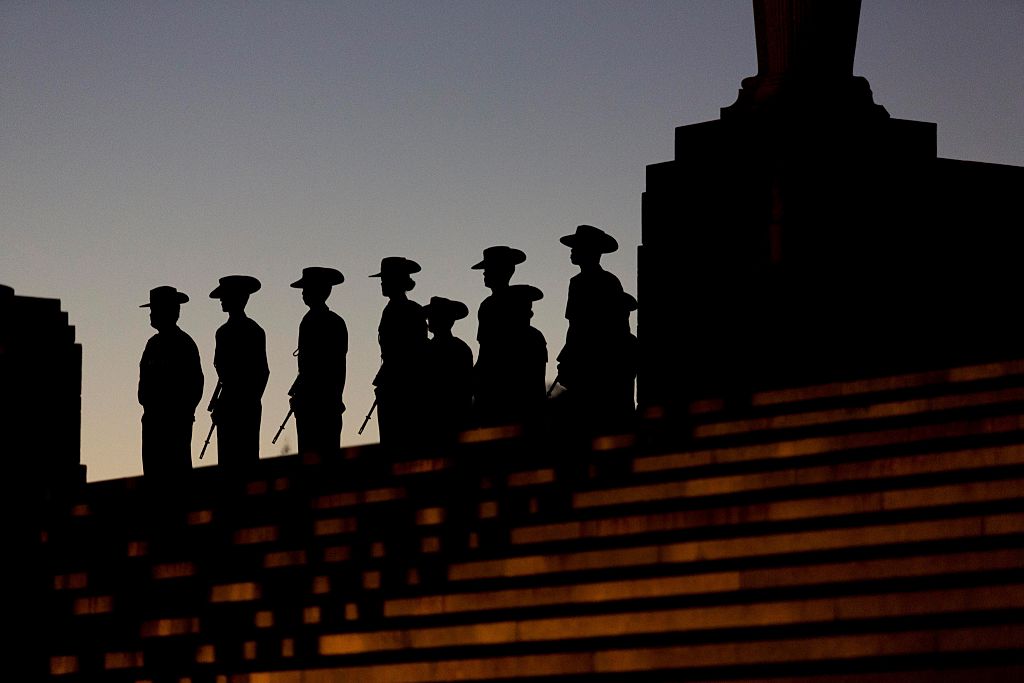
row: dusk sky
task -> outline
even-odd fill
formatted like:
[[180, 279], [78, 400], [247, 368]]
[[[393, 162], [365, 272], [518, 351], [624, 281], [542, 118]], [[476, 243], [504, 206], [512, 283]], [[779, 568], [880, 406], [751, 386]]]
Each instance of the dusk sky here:
[[[485, 247], [499, 243], [519, 247], [529, 256], [514, 280], [542, 288], [533, 323], [545, 334], [552, 360], [564, 341], [566, 284], [575, 271], [558, 239], [585, 222], [615, 235], [622, 247], [603, 261], [634, 294], [646, 165], [671, 159], [674, 127], [717, 118], [720, 107], [734, 103], [741, 78], [757, 73], [750, 0], [621, 1], [191, 2], [5, 2], [0, 9], [0, 280], [21, 295], [60, 298], [84, 348], [82, 459], [92, 480], [141, 474], [137, 363], [152, 331], [143, 304], [151, 287], [168, 283], [191, 295], [179, 323], [199, 344], [207, 386], [193, 434], [194, 463], [210, 423], [205, 406], [214, 385], [214, 332], [226, 317], [208, 295], [223, 274], [250, 274], [264, 283], [247, 310], [266, 329], [272, 376], [264, 400], [263, 457], [295, 450], [294, 423], [274, 447], [269, 442], [288, 409], [286, 392], [294, 377], [297, 328], [305, 308], [291, 283], [309, 265], [338, 267], [347, 277], [328, 302], [348, 323], [351, 341], [343, 444], [377, 441], [375, 421], [361, 438], [355, 433], [373, 398], [370, 384], [380, 362], [375, 332], [384, 301], [374, 274], [383, 256], [404, 255], [423, 265], [412, 296], [423, 304], [432, 294], [462, 300], [474, 311], [454, 332], [475, 347], [475, 310], [486, 293], [479, 271], [469, 270]], [[1024, 0], [864, 0], [855, 72], [868, 78], [876, 100], [894, 117], [937, 122], [940, 156], [1024, 166]], [[202, 464], [217, 464], [215, 443]]]

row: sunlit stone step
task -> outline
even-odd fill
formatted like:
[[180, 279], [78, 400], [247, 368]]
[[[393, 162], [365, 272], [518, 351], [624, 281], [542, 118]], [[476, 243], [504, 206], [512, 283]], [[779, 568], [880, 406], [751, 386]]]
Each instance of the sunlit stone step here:
[[[884, 546], [927, 541], [964, 539], [1024, 533], [1024, 513], [990, 514], [946, 519], [897, 523], [870, 524], [851, 528], [829, 529], [661, 544], [605, 550], [594, 550], [564, 553], [556, 552], [456, 563], [449, 566], [448, 577], [453, 581], [532, 576], [569, 572], [642, 566], [684, 564], [705, 561], [763, 557], [782, 554]], [[618, 533], [639, 533], [651, 530], [641, 524], [634, 526], [625, 522]], [[618, 521], [612, 519], [608, 524], [614, 531]]]
[[627, 580], [587, 582], [583, 580], [573, 584], [476, 592], [440, 594], [385, 600], [383, 608], [384, 617], [431, 616], [494, 610], [522, 609], [554, 606], [585, 605], [632, 600], [644, 600], [712, 594], [730, 595], [739, 591], [849, 584], [862, 582], [901, 579], [924, 579], [953, 574], [962, 575], [1024, 568], [1024, 549], [1014, 548], [978, 552], [931, 554], [908, 557], [745, 569]]
[[692, 434], [698, 438], [727, 436], [760, 431], [780, 430], [854, 422], [919, 416], [946, 411], [1004, 404], [1024, 402], [1024, 388], [1015, 387], [1000, 390], [886, 402], [874, 404], [778, 415], [719, 422], [695, 426]]
[[1014, 625], [996, 626], [795, 638], [751, 642], [698, 644], [671, 647], [627, 648], [598, 648], [582, 652], [486, 657], [463, 657], [433, 661], [322, 668], [300, 671], [268, 671], [231, 677], [231, 683], [328, 683], [341, 680], [356, 683], [424, 683], [432, 681], [515, 679], [543, 676], [565, 676], [594, 674], [627, 675], [648, 671], [680, 671], [718, 667], [757, 666], [788, 663], [814, 664], [819, 669], [829, 667], [838, 673], [849, 669], [851, 660], [917, 656], [928, 658], [976, 651], [985, 652], [1013, 650], [1024, 644], [1024, 627]]

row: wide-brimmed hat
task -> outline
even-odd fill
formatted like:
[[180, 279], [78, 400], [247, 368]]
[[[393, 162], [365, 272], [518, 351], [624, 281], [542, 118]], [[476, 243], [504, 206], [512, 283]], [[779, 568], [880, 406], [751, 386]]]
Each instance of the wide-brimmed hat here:
[[257, 278], [245, 275], [230, 275], [219, 278], [219, 285], [209, 294], [210, 298], [222, 298], [226, 296], [237, 295], [250, 295], [261, 289], [261, 283]]
[[326, 286], [330, 287], [344, 282], [344, 277], [342, 273], [336, 269], [327, 267], [305, 267], [302, 272], [302, 277], [298, 280], [289, 286], [296, 288], [302, 288], [308, 286]]
[[523, 284], [518, 284], [509, 286], [505, 291], [504, 296], [506, 296], [511, 300], [516, 302], [530, 304], [543, 298], [543, 292], [538, 288], [531, 285]]
[[368, 277], [385, 277], [405, 275], [406, 276], [419, 272], [421, 269], [420, 265], [413, 260], [402, 257], [386, 257], [382, 259], [379, 272], [371, 275]]
[[483, 250], [483, 260], [472, 266], [472, 269], [484, 269], [489, 267], [512, 266], [522, 264], [526, 259], [525, 253], [521, 250], [506, 246], [492, 246]]
[[149, 298], [149, 302], [139, 306], [142, 307], [155, 307], [175, 305], [179, 305], [189, 301], [189, 297], [172, 286], [159, 286], [150, 290]]
[[466, 318], [469, 314], [469, 310], [465, 303], [435, 296], [430, 298], [429, 303], [424, 306], [424, 312], [427, 317], [436, 317], [448, 320], [454, 321]]
[[610, 236], [601, 229], [588, 225], [579, 225], [575, 233], [560, 238], [561, 243], [572, 248], [578, 248], [603, 254], [615, 252], [618, 248], [618, 244], [614, 237]]

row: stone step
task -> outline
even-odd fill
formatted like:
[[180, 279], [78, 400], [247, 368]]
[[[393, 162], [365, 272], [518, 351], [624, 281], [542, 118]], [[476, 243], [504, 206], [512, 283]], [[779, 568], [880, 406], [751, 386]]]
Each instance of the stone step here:
[[1024, 360], [1017, 359], [1005, 361], [929, 371], [787, 388], [757, 392], [752, 396], [751, 405], [755, 407], [777, 406], [838, 398], [848, 398], [927, 388], [936, 388], [940, 391], [947, 391], [963, 385], [999, 379], [1024, 377]]
[[910, 482], [924, 478], [956, 477], [962, 480], [974, 477], [986, 477], [987, 471], [1024, 465], [1024, 444], [1007, 445], [946, 451], [916, 453], [895, 457], [877, 457], [869, 459], [821, 464], [803, 462], [804, 467], [719, 476], [706, 476], [666, 482], [607, 488], [572, 493], [572, 507], [578, 510], [610, 506], [684, 498], [689, 499], [742, 494], [759, 494], [758, 499], [767, 492], [779, 490], [790, 491], [814, 487], [841, 486], [848, 490], [858, 483], [870, 482], [902, 488]]
[[[822, 678], [767, 678], [759, 674], [755, 680], [838, 680], [888, 681], [895, 678], [851, 678], [849, 669], [865, 669], [870, 676], [872, 665], [881, 670], [896, 665], [909, 670], [906, 681], [1014, 680], [984, 677], [1020, 671], [1021, 665], [1006, 662], [1010, 653], [1024, 641], [1024, 627], [1010, 624], [985, 627], [912, 630], [901, 632], [799, 637], [752, 642], [697, 644], [660, 647], [617, 648], [613, 645], [582, 652], [480, 657], [466, 656], [420, 661], [308, 668], [301, 670], [260, 670], [231, 677], [231, 683], [326, 683], [336, 681], [359, 683], [423, 683], [435, 681], [507, 681], [556, 676], [561, 680], [584, 679], [601, 680], [678, 680], [722, 680], [715, 673], [723, 669], [731, 680], [744, 671], [751, 674], [783, 669], [803, 668]], [[930, 678], [935, 666], [949, 661], [950, 665], [938, 671], [951, 671], [951, 677]], [[957, 666], [970, 668], [958, 673]], [[986, 658], [993, 668], [985, 667]]]
[[776, 415], [706, 423], [693, 426], [693, 436], [698, 439], [773, 431], [794, 430], [801, 428], [831, 426], [860, 422], [866, 423], [901, 418], [934, 418], [958, 411], [1021, 403], [1024, 399], [1024, 387], [1011, 387], [1006, 389], [875, 403], [865, 405], [801, 412], [787, 412]]
[[[537, 552], [500, 558], [453, 562], [448, 569], [448, 577], [451, 582], [520, 577], [536, 577], [562, 573], [618, 569], [641, 566], [674, 566], [719, 561], [745, 561], [782, 555], [892, 546], [939, 541], [964, 541], [970, 539], [1005, 536], [1016, 538], [1024, 531], [1024, 511], [985, 515], [971, 515], [933, 520], [865, 524], [860, 526], [818, 529], [782, 533], [762, 534], [567, 552], [546, 546], [550, 552]], [[597, 534], [621, 537], [638, 536], [652, 530], [661, 530], [664, 526], [660, 517], [643, 517], [621, 521], [613, 519], [596, 530]], [[560, 547], [564, 548], [564, 539], [558, 539]]]
[[737, 593], [744, 592], [829, 586], [842, 588], [851, 584], [899, 580], [925, 580], [952, 575], [967, 576], [1016, 569], [1024, 566], [1024, 548], [1010, 548], [967, 552], [927, 553], [912, 556], [854, 561], [744, 568], [699, 573], [604, 581], [580, 581], [569, 584], [470, 592], [439, 593], [384, 599], [382, 613], [384, 617], [425, 617], [479, 612], [575, 606], [592, 606], [623, 601], [667, 599], [715, 594], [731, 600]]
[[416, 650], [487, 645], [499, 645], [638, 636], [648, 637], [723, 629], [750, 629], [803, 626], [812, 628], [816, 625], [895, 617], [929, 619], [960, 612], [976, 613], [1024, 608], [1024, 583], [1011, 585], [912, 592], [889, 593], [705, 607], [692, 607], [531, 619], [523, 619], [418, 628], [327, 634], [319, 637], [319, 652], [324, 656], [372, 653], [394, 650]]
[[718, 448], [696, 448], [667, 453], [637, 454], [632, 457], [631, 470], [635, 473], [658, 473], [664, 476], [673, 471], [732, 464], [775, 461], [781, 468], [801, 458], [837, 458], [845, 454], [877, 451], [886, 448], [933, 447], [937, 443], [959, 443], [965, 440], [973, 442], [995, 436], [1014, 438], [1024, 431], [1024, 414], [981, 417], [976, 419], [951, 421], [943, 424], [923, 425], [871, 431], [855, 431], [844, 434], [784, 439], [770, 443]]

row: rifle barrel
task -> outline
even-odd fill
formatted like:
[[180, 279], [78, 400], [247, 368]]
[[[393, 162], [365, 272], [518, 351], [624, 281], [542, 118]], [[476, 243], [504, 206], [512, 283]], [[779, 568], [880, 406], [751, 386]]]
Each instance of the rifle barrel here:
[[377, 407], [377, 399], [375, 398], [371, 407], [364, 419], [362, 424], [358, 431], [358, 434], [361, 435], [371, 418], [374, 412]]
[[209, 445], [215, 428], [216, 424], [212, 422], [199, 457], [200, 460], [202, 460]]
[[281, 434], [284, 430], [286, 426], [288, 421], [291, 417], [295, 409], [289, 409], [289, 410], [273, 439], [271, 444], [276, 444], [277, 441]]

